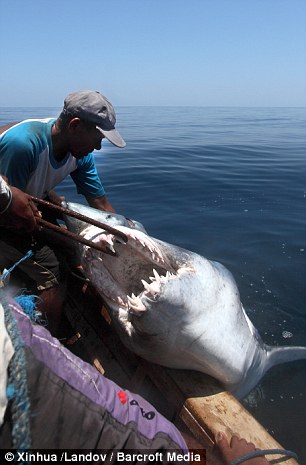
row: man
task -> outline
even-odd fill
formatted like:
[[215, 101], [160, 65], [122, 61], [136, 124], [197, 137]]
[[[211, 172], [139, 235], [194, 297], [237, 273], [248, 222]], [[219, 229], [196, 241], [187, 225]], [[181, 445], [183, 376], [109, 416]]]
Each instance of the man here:
[[[53, 188], [70, 174], [80, 194], [84, 195], [90, 206], [103, 210], [115, 211], [106, 196], [95, 166], [92, 150], [101, 148], [103, 138], [107, 138], [111, 143], [123, 148], [126, 144], [115, 128], [116, 118], [113, 106], [101, 93], [93, 91], [80, 91], [68, 95], [65, 100], [63, 110], [57, 119], [29, 120], [9, 125], [0, 130], [0, 172], [7, 177], [10, 185], [18, 188], [32, 196], [43, 198], [50, 197]], [[49, 322], [49, 328], [54, 334], [59, 324], [63, 302], [63, 296], [60, 286], [61, 279], [60, 260], [57, 252], [50, 244], [46, 245], [47, 238], [42, 233], [33, 235], [1, 230], [0, 235], [0, 269], [8, 268], [23, 257], [29, 249], [34, 249], [34, 256], [19, 266], [19, 270], [31, 279], [26, 285], [41, 297]]]

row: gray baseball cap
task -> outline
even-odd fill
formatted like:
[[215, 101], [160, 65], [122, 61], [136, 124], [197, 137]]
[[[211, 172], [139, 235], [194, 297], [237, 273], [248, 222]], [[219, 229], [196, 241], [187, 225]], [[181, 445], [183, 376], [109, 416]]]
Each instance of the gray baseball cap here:
[[63, 112], [82, 119], [85, 121], [95, 123], [98, 130], [114, 145], [121, 148], [127, 145], [115, 128], [116, 118], [115, 111], [111, 103], [107, 99], [107, 98], [100, 93], [96, 91], [85, 90], [72, 93], [65, 98]]

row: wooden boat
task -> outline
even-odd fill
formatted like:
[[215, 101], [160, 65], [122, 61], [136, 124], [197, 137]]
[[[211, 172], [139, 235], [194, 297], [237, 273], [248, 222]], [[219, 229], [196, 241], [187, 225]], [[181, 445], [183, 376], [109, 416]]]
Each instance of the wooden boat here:
[[[228, 392], [224, 391], [217, 381], [207, 375], [193, 371], [169, 369], [148, 362], [131, 353], [122, 344], [113, 329], [110, 315], [105, 304], [89, 285], [73, 277], [69, 278], [67, 299], [65, 308], [67, 317], [74, 331], [74, 335], [65, 343], [75, 353], [95, 366], [102, 374], [111, 379], [124, 389], [128, 389], [141, 395], [169, 420], [192, 435], [209, 451], [213, 451], [215, 432], [224, 431], [229, 437], [236, 433], [252, 442], [260, 449], [268, 449], [283, 448], [249, 412]], [[296, 460], [272, 455], [268, 458], [276, 463], [286, 463], [286, 465], [297, 465]]]

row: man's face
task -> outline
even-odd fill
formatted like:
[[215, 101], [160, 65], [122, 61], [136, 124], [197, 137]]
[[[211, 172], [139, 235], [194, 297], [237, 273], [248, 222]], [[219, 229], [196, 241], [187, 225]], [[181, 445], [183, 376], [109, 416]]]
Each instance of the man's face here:
[[102, 140], [104, 137], [101, 132], [97, 129], [95, 124], [85, 122], [81, 120], [77, 119], [74, 123], [69, 126], [69, 148], [72, 155], [77, 159], [79, 159], [96, 150], [100, 150], [102, 145]]

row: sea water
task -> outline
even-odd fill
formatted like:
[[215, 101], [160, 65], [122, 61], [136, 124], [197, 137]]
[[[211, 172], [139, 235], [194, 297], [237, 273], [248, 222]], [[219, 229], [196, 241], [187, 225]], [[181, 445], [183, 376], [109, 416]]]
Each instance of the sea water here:
[[[151, 235], [201, 254], [210, 259], [222, 262], [233, 274], [237, 282], [245, 309], [265, 342], [274, 345], [306, 345], [306, 123], [306, 108], [152, 107], [118, 107], [117, 112], [117, 126], [127, 143], [126, 149], [118, 149], [105, 140], [101, 151], [95, 152], [97, 167], [109, 199], [118, 212], [142, 222]], [[306, 460], [306, 360], [273, 368], [244, 402], [245, 406], [282, 445], [297, 452], [302, 462]], [[0, 125], [26, 118], [57, 116], [60, 110], [56, 108], [1, 108], [0, 113]], [[85, 202], [78, 196], [71, 180], [67, 179], [56, 190], [71, 201]]]

